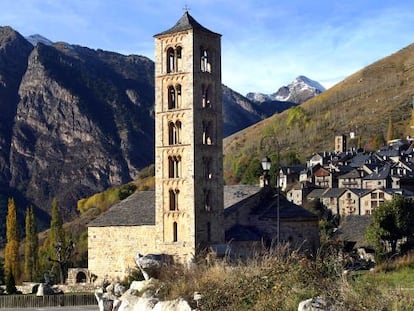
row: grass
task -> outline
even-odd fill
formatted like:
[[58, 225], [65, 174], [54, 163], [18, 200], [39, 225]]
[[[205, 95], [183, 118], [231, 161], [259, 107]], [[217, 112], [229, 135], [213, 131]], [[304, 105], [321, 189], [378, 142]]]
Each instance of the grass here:
[[360, 273], [343, 276], [342, 271], [342, 265], [333, 251], [319, 255], [315, 258], [311, 259], [295, 253], [289, 253], [287, 249], [280, 248], [277, 252], [261, 254], [250, 260], [239, 261], [217, 260], [210, 263], [202, 263], [189, 267], [176, 266], [164, 268], [159, 278], [163, 285], [159, 294], [161, 299], [174, 299], [178, 297], [184, 297], [195, 309], [196, 303], [192, 300], [194, 292], [199, 292], [203, 296], [198, 305], [199, 310], [296, 310], [300, 301], [317, 296], [323, 296], [328, 303], [328, 310], [391, 310], [414, 310], [414, 291], [406, 290], [413, 285], [414, 269], [408, 265], [400, 266], [394, 270], [386, 272], [382, 271]]

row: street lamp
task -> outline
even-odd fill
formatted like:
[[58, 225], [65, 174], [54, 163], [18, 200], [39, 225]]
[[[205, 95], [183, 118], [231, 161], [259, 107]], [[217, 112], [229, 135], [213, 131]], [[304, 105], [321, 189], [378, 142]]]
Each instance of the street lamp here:
[[[277, 150], [277, 156], [276, 171], [275, 169], [276, 174], [276, 178], [277, 204], [277, 247], [280, 242], [280, 195], [279, 182], [280, 160], [280, 146], [278, 140], [273, 136], [266, 136], [262, 138], [260, 145], [260, 149], [264, 149], [266, 140], [269, 140], [269, 144], [266, 146], [272, 146], [272, 145], [276, 146]], [[264, 175], [264, 186], [270, 185], [269, 178], [269, 173], [271, 166], [271, 162], [270, 157], [266, 156], [262, 159], [261, 163]]]
[[262, 159], [261, 163], [264, 174], [264, 186], [268, 186], [269, 184], [269, 173], [271, 166], [271, 161], [269, 157], [267, 156]]

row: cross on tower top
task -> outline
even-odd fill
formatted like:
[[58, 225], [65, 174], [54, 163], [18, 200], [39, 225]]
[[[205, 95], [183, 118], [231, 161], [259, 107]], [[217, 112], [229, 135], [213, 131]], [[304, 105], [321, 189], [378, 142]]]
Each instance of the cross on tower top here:
[[183, 9], [186, 13], [187, 12], [191, 9], [190, 8], [186, 2]]

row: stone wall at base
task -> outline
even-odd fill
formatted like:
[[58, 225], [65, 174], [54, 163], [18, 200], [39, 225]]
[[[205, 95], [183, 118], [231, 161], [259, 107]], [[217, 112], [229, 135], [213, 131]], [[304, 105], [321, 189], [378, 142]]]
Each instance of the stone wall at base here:
[[95, 283], [101, 283], [105, 277], [110, 280], [118, 278], [123, 279], [133, 270], [137, 268], [134, 259], [137, 252], [144, 254], [152, 253], [156, 253], [155, 236], [155, 226], [114, 226], [110, 227], [88, 227], [88, 268], [91, 273], [97, 276]]

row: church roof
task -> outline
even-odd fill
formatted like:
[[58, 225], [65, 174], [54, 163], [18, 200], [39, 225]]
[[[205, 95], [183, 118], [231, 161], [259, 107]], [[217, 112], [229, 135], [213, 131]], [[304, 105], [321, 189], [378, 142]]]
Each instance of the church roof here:
[[211, 34], [218, 35], [220, 35], [216, 33], [211, 31], [200, 24], [190, 15], [188, 11], [187, 10], [184, 14], [173, 27], [163, 32], [154, 35], [154, 37], [180, 32], [188, 30], [194, 30], [206, 32]]
[[116, 204], [88, 224], [88, 227], [97, 227], [122, 226], [155, 225], [155, 191], [139, 191], [131, 195], [117, 204]]

